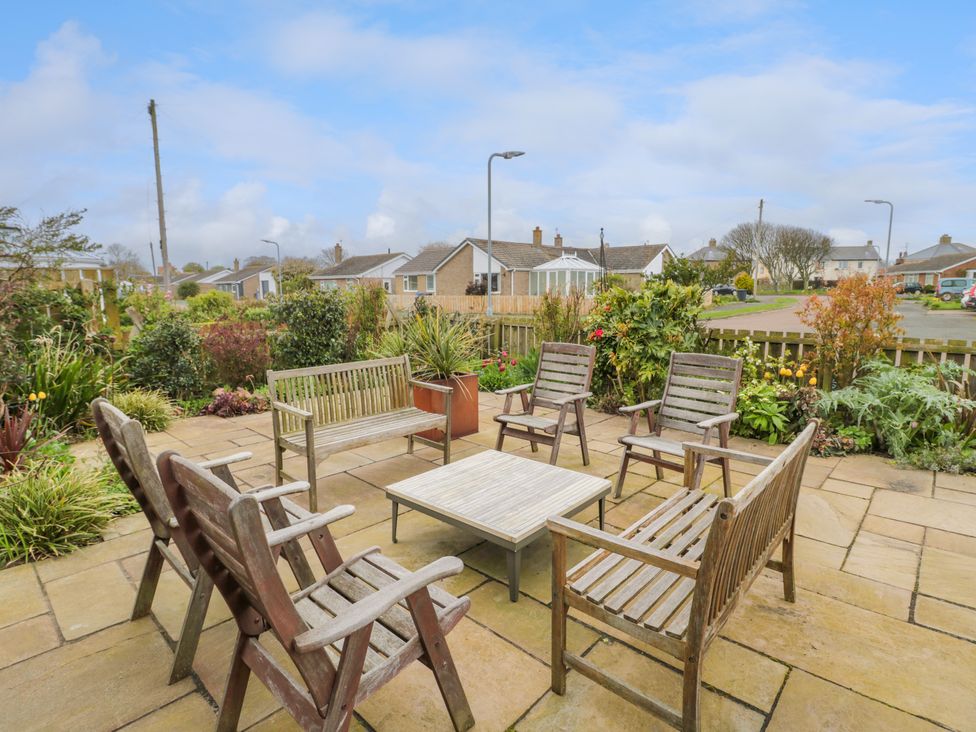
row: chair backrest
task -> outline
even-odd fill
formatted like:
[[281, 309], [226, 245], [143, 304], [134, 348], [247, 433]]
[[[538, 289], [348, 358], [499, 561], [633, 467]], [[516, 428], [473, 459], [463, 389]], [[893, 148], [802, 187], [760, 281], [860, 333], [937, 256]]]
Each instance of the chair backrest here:
[[696, 425], [703, 420], [734, 412], [742, 367], [741, 359], [716, 355], [672, 352], [667, 380], [662, 397], [662, 403], [655, 422], [658, 429], [666, 427], [702, 435], [704, 431]]
[[690, 644], [705, 642], [718, 632], [729, 614], [760, 572], [794, 521], [802, 475], [819, 422], [813, 419], [787, 448], [733, 497], [724, 498], [717, 506], [702, 557], [691, 608], [688, 638]]
[[539, 363], [531, 395], [530, 406], [555, 407], [554, 400], [589, 390], [594, 365], [596, 349], [592, 346], [554, 342], [543, 342], [540, 350]]
[[[311, 412], [316, 426], [332, 424], [412, 406], [413, 397], [409, 382], [411, 374], [408, 356], [361, 361], [317, 367], [266, 372], [271, 399]], [[301, 430], [303, 426], [300, 419], [285, 412], [280, 412], [281, 430], [285, 433]]]
[[301, 654], [292, 652], [294, 638], [309, 628], [298, 612], [276, 567], [275, 558], [263, 527], [259, 502], [253, 495], [239, 493], [217, 477], [172, 451], [166, 451], [157, 458], [158, 470], [169, 502], [190, 547], [228, 605], [242, 634], [255, 638], [269, 628], [273, 630], [306, 682], [317, 707], [327, 704], [336, 670], [324, 650]]

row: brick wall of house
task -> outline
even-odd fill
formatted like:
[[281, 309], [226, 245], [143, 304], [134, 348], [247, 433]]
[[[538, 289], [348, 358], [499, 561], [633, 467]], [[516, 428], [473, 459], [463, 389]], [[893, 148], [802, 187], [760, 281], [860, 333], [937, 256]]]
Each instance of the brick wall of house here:
[[463, 249], [441, 266], [436, 275], [436, 295], [464, 295], [466, 287], [473, 281], [473, 252], [471, 246], [465, 246]]
[[247, 278], [242, 282], [243, 290], [243, 299], [252, 300], [256, 299], [260, 288], [260, 280], [259, 275], [256, 274]]

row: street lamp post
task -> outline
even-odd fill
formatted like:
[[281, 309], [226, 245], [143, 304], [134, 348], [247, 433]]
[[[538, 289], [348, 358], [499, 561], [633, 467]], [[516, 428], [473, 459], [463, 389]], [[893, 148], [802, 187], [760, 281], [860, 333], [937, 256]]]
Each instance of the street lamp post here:
[[500, 153], [494, 153], [489, 156], [487, 181], [488, 191], [488, 223], [487, 246], [488, 265], [487, 278], [487, 313], [489, 316], [493, 314], [492, 303], [492, 247], [491, 222], [491, 214], [492, 210], [491, 203], [491, 168], [492, 160], [496, 157], [500, 157], [508, 160], [525, 154], [521, 151], [507, 151]]
[[891, 236], [893, 216], [893, 205], [890, 201], [877, 199], [866, 199], [864, 202], [876, 204], [885, 204], [890, 207], [889, 214], [889, 222], [887, 238], [887, 242], [885, 262], [885, 272], [887, 275], [890, 259], [890, 252]]
[[278, 289], [279, 298], [283, 296], [282, 275], [281, 263], [280, 248], [278, 242], [266, 239], [261, 239], [262, 242], [272, 244], [276, 247], [277, 257]]

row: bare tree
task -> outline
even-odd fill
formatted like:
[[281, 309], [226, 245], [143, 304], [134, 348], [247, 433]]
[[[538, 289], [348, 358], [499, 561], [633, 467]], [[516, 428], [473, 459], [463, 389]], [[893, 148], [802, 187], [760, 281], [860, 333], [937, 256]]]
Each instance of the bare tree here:
[[257, 266], [259, 265], [266, 266], [276, 265], [276, 261], [275, 257], [268, 255], [261, 255], [259, 256], [252, 256], [247, 258], [244, 263], [244, 267]]
[[336, 265], [335, 256], [335, 252], [334, 248], [323, 248], [315, 259], [320, 268], [324, 269], [332, 267]]
[[118, 281], [130, 281], [135, 277], [146, 273], [145, 267], [135, 251], [119, 243], [114, 243], [106, 247], [106, 260], [114, 270]]
[[437, 240], [428, 242], [420, 247], [419, 252], [437, 249], [444, 249], [453, 248], [453, 245], [444, 240]]
[[738, 261], [751, 264], [756, 260], [766, 269], [774, 286], [781, 287], [789, 278], [790, 265], [783, 258], [776, 241], [776, 225], [764, 222], [761, 226], [756, 222], [744, 222], [737, 225], [723, 236], [722, 245]]
[[802, 280], [804, 289], [809, 285], [809, 281], [819, 265], [828, 255], [834, 241], [825, 234], [817, 230], [795, 226], [778, 226], [776, 232], [777, 247], [780, 251], [780, 256], [790, 265], [790, 275]]

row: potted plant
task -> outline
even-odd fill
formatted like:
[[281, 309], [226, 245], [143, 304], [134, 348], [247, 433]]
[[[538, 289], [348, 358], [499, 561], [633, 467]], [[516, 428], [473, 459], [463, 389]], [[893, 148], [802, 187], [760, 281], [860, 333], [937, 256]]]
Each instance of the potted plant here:
[[[380, 340], [376, 354], [382, 356], [409, 355], [413, 377], [432, 383], [452, 387], [451, 410], [451, 440], [472, 434], [479, 430], [478, 375], [470, 368], [478, 353], [477, 337], [466, 322], [459, 320], [454, 322], [435, 309], [414, 315], [401, 329], [388, 330]], [[418, 408], [435, 413], [444, 413], [443, 394], [426, 389], [414, 388], [414, 403]], [[441, 430], [431, 430], [420, 435], [437, 441], [441, 438]]]

